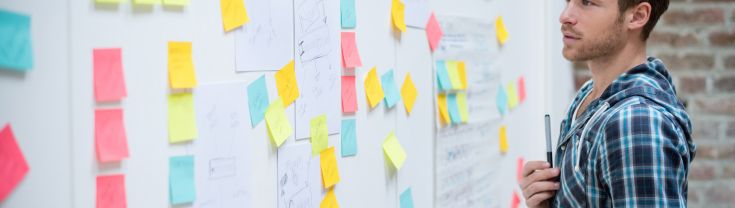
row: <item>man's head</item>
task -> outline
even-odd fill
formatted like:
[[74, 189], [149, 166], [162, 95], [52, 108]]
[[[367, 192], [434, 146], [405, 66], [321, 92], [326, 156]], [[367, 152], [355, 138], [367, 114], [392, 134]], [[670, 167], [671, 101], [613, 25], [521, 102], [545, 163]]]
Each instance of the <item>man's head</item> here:
[[562, 26], [563, 39], [564, 43], [563, 54], [566, 59], [573, 61], [586, 61], [610, 55], [620, 50], [629, 42], [644, 44], [659, 18], [668, 7], [669, 0], [567, 0], [567, 6], [560, 16], [559, 20]]

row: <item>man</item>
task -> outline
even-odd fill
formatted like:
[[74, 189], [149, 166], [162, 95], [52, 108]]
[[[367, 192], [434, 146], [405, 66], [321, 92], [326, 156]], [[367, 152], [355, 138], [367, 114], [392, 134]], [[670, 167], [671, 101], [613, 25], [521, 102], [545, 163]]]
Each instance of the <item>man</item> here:
[[564, 39], [563, 56], [570, 61], [585, 61], [592, 74], [592, 79], [581, 88], [569, 109], [566, 119], [561, 123], [561, 131], [553, 168], [544, 161], [533, 161], [526, 163], [523, 169], [523, 178], [520, 184], [527, 206], [534, 207], [681, 207], [687, 206], [687, 175], [689, 166], [695, 154], [695, 147], [691, 139], [691, 125], [683, 106], [676, 97], [676, 92], [670, 77], [661, 60], [646, 56], [646, 40], [661, 15], [668, 7], [669, 0], [567, 0], [567, 5], [560, 17]]

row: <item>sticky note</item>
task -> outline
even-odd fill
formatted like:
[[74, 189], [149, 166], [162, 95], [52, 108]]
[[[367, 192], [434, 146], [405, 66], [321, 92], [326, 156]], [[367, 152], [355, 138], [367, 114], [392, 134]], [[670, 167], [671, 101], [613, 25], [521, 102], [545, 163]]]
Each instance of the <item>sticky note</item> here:
[[356, 24], [356, 17], [355, 0], [341, 0], [340, 3], [341, 23], [341, 27], [344, 29], [348, 29], [355, 28]]
[[327, 148], [328, 144], [328, 131], [326, 114], [322, 114], [311, 119], [310, 122], [311, 128], [310, 132], [312, 147], [312, 155], [314, 156], [318, 154]]
[[2, 171], [0, 171], [0, 197], [0, 202], [4, 201], [5, 199], [22, 180], [29, 170], [29, 166], [16, 140], [10, 124], [6, 124], [0, 131], [0, 167], [2, 167]]
[[168, 99], [168, 117], [169, 121], [168, 125], [169, 137], [169, 142], [174, 143], [188, 141], [198, 137], [198, 132], [196, 124], [193, 101], [193, 97], [192, 93], [179, 93], [175, 94], [171, 94]]
[[376, 107], [385, 96], [383, 89], [379, 80], [377, 76], [376, 69], [374, 66], [368, 73], [364, 81], [364, 86], [367, 97], [371, 108]]
[[0, 9], [0, 41], [0, 52], [0, 69], [5, 69], [21, 71], [26, 71], [33, 68], [33, 57], [31, 33], [30, 29], [31, 17], [27, 15], [13, 12], [4, 9]]
[[426, 31], [427, 37], [431, 51], [435, 51], [435, 50], [438, 46], [441, 39], [443, 35], [443, 32], [440, 26], [440, 25], [436, 19], [434, 12], [432, 12], [427, 23], [426, 27]]
[[387, 155], [396, 170], [400, 169], [405, 161], [406, 157], [406, 154], [403, 148], [396, 138], [392, 130], [385, 140], [382, 146], [385, 154]]
[[412, 208], [414, 207], [413, 203], [412, 194], [411, 188], [409, 187], [401, 193], [400, 198], [400, 208]]
[[121, 48], [108, 48], [106, 49], [94, 49], [93, 52], [94, 84], [94, 92], [96, 101], [101, 102], [116, 101], [120, 100], [127, 95], [123, 72], [121, 56]]
[[392, 108], [401, 98], [400, 94], [396, 86], [394, 78], [394, 74], [392, 68], [385, 73], [381, 76], [381, 81], [384, 93], [385, 93], [385, 100], [388, 107], [388, 108]]
[[522, 171], [524, 164], [524, 158], [522, 157], [518, 157], [517, 160], [517, 167], [516, 171], [517, 177], [517, 181], [519, 182], [521, 181], [523, 176], [522, 175]]
[[452, 93], [447, 95], [447, 106], [449, 113], [451, 121], [451, 123], [456, 124], [461, 122], [461, 117], [458, 106], [457, 105], [457, 98], [456, 93]]
[[194, 88], [197, 84], [192, 57], [192, 42], [168, 42], [168, 67], [170, 87], [175, 89], [188, 88]]
[[342, 112], [349, 113], [353, 113], [357, 111], [357, 104], [355, 84], [355, 76], [342, 76], [341, 83], [341, 88]]
[[516, 91], [515, 84], [515, 82], [511, 82], [506, 85], [506, 94], [508, 97], [508, 106], [510, 109], [514, 109], [517, 106], [518, 102], [518, 95]]
[[458, 62], [456, 61], [447, 61], [445, 62], [447, 71], [451, 85], [451, 89], [458, 90], [462, 88], [462, 84], [460, 76], [458, 70]]
[[457, 72], [461, 82], [461, 86], [460, 89], [462, 89], [466, 90], [468, 86], [467, 81], [466, 71], [465, 66], [465, 62], [463, 61], [458, 61], [457, 64]]
[[341, 132], [340, 130], [341, 138], [341, 157], [351, 156], [355, 156], [357, 153], [357, 147], [356, 134], [357, 136], [356, 127], [356, 119], [343, 119], [341, 123]]
[[276, 83], [278, 92], [280, 96], [285, 107], [289, 106], [292, 103], [299, 97], [300, 93], [297, 82], [295, 72], [294, 64], [294, 60], [292, 60], [277, 72], [275, 74]]
[[170, 203], [175, 205], [176, 204], [190, 203], [195, 200], [196, 192], [194, 178], [194, 156], [190, 155], [184, 156], [175, 156], [169, 158], [169, 195]]
[[518, 208], [520, 204], [520, 198], [516, 191], [513, 192], [513, 197], [511, 203], [511, 208]]
[[418, 93], [414, 83], [413, 82], [411, 78], [410, 73], [408, 73], [405, 78], [403, 84], [401, 88], [401, 94], [405, 108], [407, 113], [411, 113], [418, 95]]
[[334, 189], [329, 189], [324, 198], [320, 204], [320, 208], [339, 208], [339, 207], [336, 196], [334, 192]]
[[518, 94], [519, 100], [522, 104], [525, 101], [526, 95], [525, 79], [522, 75], [518, 80]]
[[360, 56], [357, 47], [355, 37], [355, 32], [341, 32], [341, 51], [343, 59], [343, 67], [347, 68], [351, 68], [358, 67], [362, 66]]
[[190, 1], [191, 0], [163, 0], [163, 4], [167, 5], [180, 6], [184, 6], [189, 5]]
[[243, 25], [249, 21], [249, 18], [246, 11], [246, 7], [243, 0], [220, 0], [221, 14], [224, 28], [225, 32], [231, 31], [232, 30]]
[[248, 98], [250, 118], [252, 127], [256, 126], [263, 120], [264, 116], [269, 104], [269, 98], [266, 85], [265, 79], [265, 75], [261, 75], [261, 77], [252, 82], [248, 87]]
[[405, 4], [401, 2], [398, 0], [392, 0], [392, 20], [394, 25], [399, 31], [404, 32], [406, 31], [405, 14]]
[[496, 105], [500, 114], [504, 116], [507, 112], [507, 105], [508, 99], [506, 95], [506, 93], [502, 86], [499, 86], [498, 91], [496, 95]]
[[450, 118], [447, 105], [447, 98], [445, 94], [438, 94], [437, 99], [438, 108], [439, 112], [439, 116], [442, 123], [442, 124], [446, 124], [450, 123]]
[[506, 153], [508, 150], [508, 146], [506, 130], [506, 126], [504, 125], [502, 125], [499, 130], [499, 141], [500, 145], [499, 145], [501, 154], [502, 153]]
[[496, 19], [495, 23], [496, 29], [496, 35], [498, 40], [501, 45], [506, 43], [505, 42], [508, 40], [509, 36], [509, 34], [508, 32], [501, 16], [498, 16]]
[[279, 148], [283, 143], [293, 132], [293, 130], [286, 116], [283, 103], [280, 98], [275, 98], [270, 104], [266, 111], [265, 116], [266, 123], [272, 142]]
[[129, 155], [123, 116], [123, 110], [119, 108], [115, 109], [99, 109], [95, 110], [95, 143], [98, 160], [101, 162], [105, 162], [118, 161], [128, 157]]
[[469, 112], [468, 113], [467, 99], [466, 92], [457, 92], [457, 105], [462, 123], [466, 123], [468, 122]]
[[335, 151], [335, 147], [330, 147], [320, 152], [320, 163], [322, 175], [323, 186], [326, 190], [332, 187], [340, 181], [340, 178], [336, 158], [334, 151]]
[[127, 208], [125, 182], [125, 176], [122, 174], [116, 174], [114, 175], [107, 175], [97, 176], [96, 181], [96, 208]]
[[437, 81], [439, 85], [439, 89], [442, 90], [450, 90], [452, 89], [452, 85], [449, 76], [445, 62], [446, 61], [436, 61], [436, 67]]
[[161, 0], [133, 0], [133, 3], [136, 4], [149, 5], [156, 4], [160, 3]]

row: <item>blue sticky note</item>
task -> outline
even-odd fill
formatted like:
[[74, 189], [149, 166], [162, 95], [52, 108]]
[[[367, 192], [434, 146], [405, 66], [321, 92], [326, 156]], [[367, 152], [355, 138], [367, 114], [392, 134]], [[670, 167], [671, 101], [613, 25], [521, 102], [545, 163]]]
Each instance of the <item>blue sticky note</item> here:
[[30, 24], [30, 16], [12, 12], [0, 9], [0, 69], [7, 69], [21, 71], [27, 71], [33, 67], [33, 55], [31, 43]]
[[445, 61], [436, 61], [436, 66], [437, 80], [439, 84], [439, 89], [444, 91], [453, 89], [452, 88], [452, 87], [449, 77]]
[[508, 98], [505, 91], [502, 86], [499, 86], [498, 91], [496, 97], [496, 103], [498, 110], [501, 115], [505, 115], [507, 111], [508, 105], [507, 107], [507, 102]]
[[196, 193], [194, 179], [194, 156], [189, 155], [187, 156], [178, 156], [170, 157], [169, 164], [169, 195], [171, 205], [172, 204], [192, 203], [195, 199]]
[[356, 129], [356, 119], [343, 119], [341, 125], [341, 153], [342, 157], [349, 156], [355, 156], [357, 152]]
[[400, 94], [394, 80], [394, 74], [392, 69], [391, 69], [387, 71], [389, 72], [384, 73], [381, 77], [381, 83], [385, 94], [385, 98], [384, 98], [388, 107], [388, 108], [392, 108], [401, 98]]
[[341, 14], [341, 27], [347, 29], [351, 28], [355, 28], [356, 24], [356, 15], [355, 4], [355, 0], [341, 0], [340, 8]]
[[263, 119], [266, 111], [269, 105], [269, 97], [267, 91], [265, 80], [265, 74], [260, 77], [248, 86], [248, 99], [250, 115], [251, 125], [253, 127], [257, 126]]
[[414, 207], [413, 204], [411, 188], [409, 186], [400, 196], [400, 208], [412, 208]]
[[452, 93], [447, 95], [447, 106], [450, 116], [451, 120], [453, 124], [456, 124], [461, 122], [461, 114], [460, 114], [457, 102], [457, 98], [456, 93]]

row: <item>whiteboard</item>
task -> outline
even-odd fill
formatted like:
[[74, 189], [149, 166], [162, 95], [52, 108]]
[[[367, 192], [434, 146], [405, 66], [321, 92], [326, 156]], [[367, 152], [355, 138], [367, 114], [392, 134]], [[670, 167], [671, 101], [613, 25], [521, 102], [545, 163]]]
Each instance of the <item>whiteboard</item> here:
[[[266, 75], [269, 95], [273, 99], [277, 94], [273, 77], [274, 71], [236, 73], [235, 34], [223, 32], [218, 1], [191, 1], [190, 5], [183, 7], [132, 5], [128, 0], [116, 6], [95, 5], [93, 0], [8, 0], [0, 2], [0, 7], [32, 15], [32, 35], [35, 67], [25, 74], [0, 70], [0, 124], [10, 123], [31, 168], [25, 178], [0, 207], [95, 207], [95, 176], [118, 173], [125, 174], [128, 207], [168, 207], [168, 157], [194, 153], [196, 148], [190, 144], [179, 145], [169, 144], [167, 128], [167, 96], [170, 92], [168, 85], [166, 54], [168, 41], [192, 41], [194, 63], [199, 86], [226, 84], [247, 85], [262, 75]], [[436, 207], [435, 160], [437, 153], [433, 61], [424, 29], [410, 27], [399, 36], [392, 27], [390, 16], [391, 1], [356, 0], [357, 28], [340, 30], [356, 32], [363, 67], [343, 71], [343, 75], [355, 74], [358, 97], [358, 113], [341, 117], [357, 119], [358, 153], [355, 157], [337, 157], [341, 179], [334, 189], [341, 207], [398, 207], [399, 194], [411, 186], [415, 207]], [[508, 206], [515, 183], [515, 157], [522, 155], [527, 159], [543, 159], [542, 114], [550, 111], [554, 120], [561, 118], [572, 94], [570, 65], [560, 57], [557, 16], [560, 10], [559, 5], [541, 1], [462, 0], [456, 1], [415, 0], [411, 2], [425, 2], [439, 15], [454, 15], [491, 20], [502, 14], [512, 38], [499, 52], [493, 65], [498, 70], [502, 84], [523, 74], [526, 78], [528, 101], [511, 114], [489, 125], [492, 130], [500, 123], [507, 124], [511, 150], [487, 165], [499, 173], [491, 179], [500, 188], [491, 205], [502, 207]], [[277, 207], [278, 150], [269, 141], [265, 126], [261, 124], [246, 131], [250, 180], [248, 189], [252, 191], [250, 207]], [[118, 103], [98, 104], [94, 101], [92, 82], [92, 48], [121, 47], [128, 96]], [[118, 163], [101, 164], [95, 159], [94, 140], [94, 109], [123, 107], [130, 157]], [[397, 85], [401, 84], [404, 76], [410, 72], [419, 93], [413, 112], [407, 115], [400, 102], [390, 109], [383, 103], [373, 110], [368, 107], [362, 83], [367, 71], [375, 66], [379, 75], [394, 69]], [[392, 130], [409, 155], [404, 165], [398, 172], [393, 169], [381, 149], [382, 142]], [[340, 147], [340, 134], [329, 135], [329, 146]], [[284, 145], [295, 145], [309, 140], [294, 140], [292, 136]], [[286, 113], [296, 115], [291, 106]], [[323, 196], [315, 196], [315, 206]], [[497, 144], [493, 138], [487, 138], [491, 144]]]

